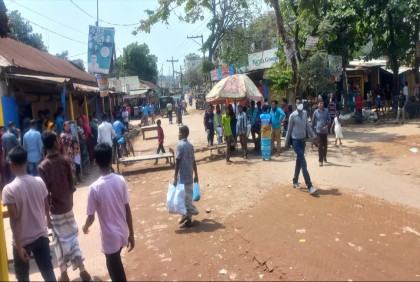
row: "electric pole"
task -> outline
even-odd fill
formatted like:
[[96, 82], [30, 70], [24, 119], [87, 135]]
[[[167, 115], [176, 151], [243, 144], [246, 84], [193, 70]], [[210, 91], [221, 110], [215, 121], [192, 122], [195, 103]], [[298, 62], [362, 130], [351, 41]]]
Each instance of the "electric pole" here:
[[205, 51], [203, 47], [204, 43], [203, 39], [203, 35], [199, 35], [195, 36], [187, 36], [187, 39], [191, 39], [198, 44], [200, 44], [193, 39], [196, 39], [201, 38], [201, 47], [203, 54], [203, 60], [205, 60]]
[[173, 58], [173, 56], [171, 60], [167, 60], [167, 62], [171, 62], [172, 63], [173, 77], [172, 83], [173, 85], [175, 80], [174, 76], [175, 78], [174, 62], [178, 62], [178, 60], [174, 60]]

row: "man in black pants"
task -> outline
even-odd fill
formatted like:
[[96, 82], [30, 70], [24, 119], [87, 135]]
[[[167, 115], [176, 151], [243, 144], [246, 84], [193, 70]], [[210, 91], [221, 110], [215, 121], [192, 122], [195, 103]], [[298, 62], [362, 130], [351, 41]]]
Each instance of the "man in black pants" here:
[[318, 109], [314, 112], [312, 120], [312, 127], [315, 127], [316, 131], [318, 144], [319, 162], [319, 166], [323, 166], [323, 162], [327, 163], [327, 157], [326, 159], [327, 154], [328, 138], [328, 127], [330, 123], [330, 117], [328, 111], [324, 108], [324, 104], [321, 100], [318, 104]]

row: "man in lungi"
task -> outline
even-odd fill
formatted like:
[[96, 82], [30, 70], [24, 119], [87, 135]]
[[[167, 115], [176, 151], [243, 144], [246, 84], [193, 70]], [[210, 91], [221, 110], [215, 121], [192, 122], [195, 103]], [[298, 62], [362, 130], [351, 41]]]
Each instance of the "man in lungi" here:
[[72, 265], [74, 271], [79, 267], [81, 281], [90, 281], [92, 276], [87, 272], [83, 263], [84, 258], [79, 246], [78, 239], [78, 227], [72, 210], [73, 206], [73, 194], [75, 190], [73, 183], [72, 165], [59, 153], [60, 149], [60, 144], [57, 135], [52, 132], [46, 132], [43, 136], [43, 141], [44, 147], [47, 151], [46, 157], [39, 166], [39, 173], [46, 185], [49, 195], [50, 206], [51, 226], [57, 259], [60, 269], [61, 274], [58, 281], [70, 281], [67, 271], [68, 267]]

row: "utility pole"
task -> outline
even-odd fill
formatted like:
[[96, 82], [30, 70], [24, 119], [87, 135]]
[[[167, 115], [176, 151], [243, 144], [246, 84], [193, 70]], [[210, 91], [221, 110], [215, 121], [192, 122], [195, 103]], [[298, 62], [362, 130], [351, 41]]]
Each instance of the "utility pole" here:
[[174, 60], [173, 58], [173, 56], [171, 60], [167, 60], [167, 62], [171, 62], [172, 64], [173, 78], [172, 83], [173, 85], [175, 80], [174, 76], [175, 77], [174, 62], [178, 62], [178, 60]]
[[203, 35], [199, 35], [195, 36], [187, 36], [187, 39], [191, 39], [198, 44], [200, 44], [193, 39], [196, 39], [201, 38], [201, 46], [203, 54], [203, 60], [205, 60], [205, 51], [203, 47], [204, 43], [203, 39]]
[[180, 64], [180, 81], [181, 95], [183, 95], [183, 78], [182, 67]]

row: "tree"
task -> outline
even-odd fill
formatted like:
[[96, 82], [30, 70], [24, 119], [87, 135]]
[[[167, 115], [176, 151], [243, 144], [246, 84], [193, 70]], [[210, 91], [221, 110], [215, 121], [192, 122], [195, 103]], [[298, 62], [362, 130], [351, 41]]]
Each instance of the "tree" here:
[[82, 70], [85, 71], [85, 67], [84, 62], [82, 59], [68, 60], [68, 54], [69, 54], [68, 50], [66, 50], [59, 53], [55, 55], [55, 56], [63, 59], [70, 62], [72, 64]]
[[248, 53], [257, 52], [273, 48], [273, 38], [275, 43], [277, 40], [277, 36], [274, 12], [269, 12], [248, 21], [248, 26], [245, 26], [246, 20], [243, 25], [239, 25], [235, 28], [227, 32], [214, 56], [226, 65], [233, 65], [237, 68], [248, 65]]
[[[365, 8], [365, 13], [363, 14], [362, 21], [365, 33], [370, 36], [373, 42], [373, 47], [368, 58], [375, 58], [383, 56], [388, 57], [388, 65], [391, 69], [393, 73], [393, 94], [398, 96], [399, 90], [399, 82], [398, 73], [401, 62], [408, 60], [409, 49], [414, 46], [411, 42], [415, 28], [412, 22], [408, 20], [407, 16], [414, 11], [409, 8], [418, 5], [418, 0], [408, 0], [404, 1], [392, 0], [374, 1], [376, 0], [360, 0], [360, 4]], [[417, 11], [413, 18], [417, 17], [417, 24], [420, 13]]]
[[332, 92], [334, 89], [334, 83], [331, 79], [330, 70], [327, 65], [327, 53], [318, 52], [300, 65], [300, 73], [301, 85], [304, 90], [309, 93], [313, 93], [316, 95], [321, 92], [328, 93]]
[[208, 61], [212, 62], [216, 50], [227, 32], [235, 27], [248, 17], [248, 0], [166, 0], [164, 1], [159, 1], [160, 5], [155, 11], [147, 10], [148, 19], [140, 21], [140, 25], [134, 33], [141, 31], [150, 32], [152, 25], [161, 22], [168, 24], [168, 20], [171, 14], [175, 9], [184, 5], [184, 15], [179, 17], [180, 20], [190, 23], [194, 23], [198, 21], [203, 21], [205, 12], [209, 12], [212, 17], [207, 24], [207, 28], [210, 30], [211, 34], [204, 43], [203, 47], [204, 51], [208, 51]]
[[48, 51], [42, 39], [42, 35], [37, 33], [33, 33], [33, 29], [29, 22], [23, 19], [20, 13], [16, 10], [9, 13], [8, 15], [10, 19], [11, 25], [11, 31], [9, 35], [12, 38], [18, 41], [22, 42], [35, 48], [44, 51]]
[[187, 71], [184, 76], [184, 82], [190, 86], [191, 87], [199, 86], [202, 85], [203, 81], [203, 79], [202, 74], [197, 70], [199, 69], [192, 69], [188, 71]]
[[7, 37], [7, 36], [10, 31], [9, 20], [7, 14], [7, 9], [5, 5], [3, 0], [0, 0], [0, 38], [2, 38]]
[[76, 60], [71, 60], [70, 63], [71, 63], [80, 69], [84, 71], [85, 71], [85, 65], [83, 60], [81, 59], [74, 59]]
[[123, 54], [117, 59], [120, 70], [120, 76], [138, 76], [140, 79], [150, 81], [156, 83], [158, 77], [157, 60], [157, 56], [150, 54], [149, 47], [145, 44], [139, 44], [136, 42], [129, 45], [123, 49]]

